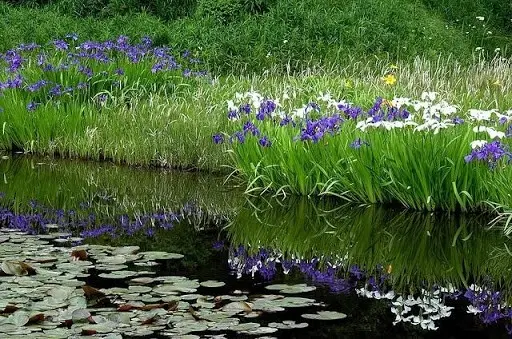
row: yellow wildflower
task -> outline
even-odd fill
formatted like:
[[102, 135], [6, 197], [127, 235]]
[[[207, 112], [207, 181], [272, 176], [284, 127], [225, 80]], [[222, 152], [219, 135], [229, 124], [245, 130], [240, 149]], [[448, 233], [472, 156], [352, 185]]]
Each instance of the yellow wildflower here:
[[382, 78], [382, 79], [386, 85], [394, 85], [397, 81], [397, 79], [395, 75], [393, 74], [387, 74], [387, 75]]

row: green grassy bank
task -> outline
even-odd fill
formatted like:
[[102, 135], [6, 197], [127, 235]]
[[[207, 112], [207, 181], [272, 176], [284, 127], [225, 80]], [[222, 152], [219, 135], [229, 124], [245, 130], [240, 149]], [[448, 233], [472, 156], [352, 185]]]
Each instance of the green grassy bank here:
[[0, 50], [6, 50], [20, 43], [36, 42], [43, 43], [76, 31], [83, 39], [102, 40], [122, 34], [137, 38], [145, 34], [151, 35], [157, 44], [169, 44], [181, 50], [188, 49], [198, 52], [211, 71], [224, 74], [243, 71], [260, 73], [266, 69], [303, 69], [305, 63], [329, 65], [346, 65], [351, 56], [361, 60], [374, 56], [396, 60], [411, 60], [419, 55], [433, 61], [440, 55], [454, 55], [458, 60], [467, 64], [472, 62], [474, 49], [483, 48], [482, 53], [493, 56], [496, 48], [500, 48], [499, 54], [510, 55], [512, 24], [510, 20], [511, 4], [501, 1], [443, 1], [395, 0], [377, 1], [349, 0], [345, 1], [251, 0], [229, 0], [215, 1], [207, 0], [143, 1], [95, 0], [80, 1], [72, 0], [44, 1], [27, 0], [0, 2]]

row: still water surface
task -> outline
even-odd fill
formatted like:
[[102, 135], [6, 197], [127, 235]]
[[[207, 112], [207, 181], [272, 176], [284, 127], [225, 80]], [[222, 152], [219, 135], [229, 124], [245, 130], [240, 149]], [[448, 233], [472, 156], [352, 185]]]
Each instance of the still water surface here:
[[[287, 292], [265, 289], [270, 284], [305, 284], [317, 288], [311, 291], [296, 291], [292, 295], [313, 299], [322, 306], [295, 307], [245, 320], [263, 325], [288, 320], [309, 324], [306, 328], [279, 330], [266, 336], [293, 338], [412, 337], [507, 337], [506, 326], [511, 322], [507, 307], [496, 308], [509, 300], [512, 262], [507, 240], [499, 230], [487, 230], [489, 215], [448, 215], [419, 213], [368, 206], [343, 205], [338, 201], [289, 198], [282, 200], [247, 197], [238, 189], [224, 184], [224, 178], [204, 174], [127, 168], [106, 164], [25, 157], [0, 160], [1, 183], [0, 224], [32, 233], [44, 231], [44, 224], [58, 224], [60, 232], [69, 232], [89, 244], [136, 245], [143, 251], [164, 251], [184, 254], [183, 260], [167, 262], [157, 268], [157, 276], [185, 276], [192, 279], [221, 281], [227, 284], [215, 292], [219, 295], [240, 291], [250, 296]], [[301, 317], [320, 310], [342, 312], [348, 317], [340, 320], [312, 320]], [[231, 331], [215, 332], [204, 331], [192, 333], [201, 336], [223, 334], [227, 337], [258, 337]], [[112, 287], [113, 282], [93, 275], [87, 280], [97, 288]], [[471, 304], [479, 311], [476, 315], [467, 313]], [[421, 328], [426, 326], [439, 327], [435, 331]]]

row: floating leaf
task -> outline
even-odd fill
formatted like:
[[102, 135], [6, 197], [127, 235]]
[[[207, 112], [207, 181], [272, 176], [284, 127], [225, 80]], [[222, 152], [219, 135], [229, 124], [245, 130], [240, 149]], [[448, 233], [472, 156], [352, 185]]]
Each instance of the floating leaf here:
[[87, 251], [84, 249], [76, 249], [72, 251], [71, 254], [72, 257], [77, 259], [78, 260], [86, 260], [88, 257]]
[[202, 283], [201, 281], [200, 286], [210, 288], [217, 288], [225, 286], [225, 283], [223, 282], [212, 280], [208, 280], [203, 282]]
[[304, 328], [308, 327], [308, 324], [306, 323], [296, 323], [295, 321], [289, 320], [285, 320], [281, 323], [273, 322], [268, 324], [269, 327], [280, 329], [291, 329]]
[[252, 304], [242, 301], [235, 301], [237, 302], [232, 302], [225, 305], [222, 309], [224, 311], [231, 311], [229, 312], [235, 311], [240, 312], [244, 312], [248, 313], [252, 311]]
[[19, 261], [3, 261], [0, 267], [3, 272], [8, 275], [21, 276], [32, 274], [35, 274], [35, 270], [29, 265], [23, 262]]
[[172, 253], [156, 251], [150, 251], [146, 252], [142, 252], [139, 254], [143, 255], [144, 259], [149, 260], [166, 260], [181, 259], [185, 256], [184, 255], [176, 253]]
[[71, 318], [74, 323], [76, 322], [85, 321], [91, 316], [91, 313], [85, 309], [77, 309], [72, 312], [72, 316]]
[[266, 289], [279, 291], [280, 293], [291, 294], [304, 293], [312, 291], [316, 289], [316, 287], [314, 286], [309, 286], [305, 284], [288, 285], [286, 284], [277, 284], [273, 285], [269, 285], [265, 287]]
[[347, 315], [343, 313], [331, 311], [319, 311], [315, 314], [302, 314], [302, 317], [307, 319], [320, 320], [338, 320], [343, 319], [347, 317]]

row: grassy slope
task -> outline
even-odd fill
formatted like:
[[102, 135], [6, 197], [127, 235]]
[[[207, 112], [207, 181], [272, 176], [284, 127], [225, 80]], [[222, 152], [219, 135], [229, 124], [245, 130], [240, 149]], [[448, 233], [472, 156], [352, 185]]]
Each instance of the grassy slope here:
[[[201, 12], [166, 22], [154, 15], [135, 13], [123, 16], [104, 16], [100, 18], [75, 18], [60, 4], [40, 8], [12, 7], [0, 3], [1, 29], [0, 50], [10, 48], [19, 43], [33, 41], [41, 43], [74, 31], [89, 39], [104, 39], [120, 34], [125, 34], [136, 37], [145, 34], [152, 35], [157, 43], [168, 44], [199, 51], [212, 70], [226, 72], [245, 70], [258, 72], [264, 69], [289, 66], [300, 68], [305, 61], [326, 64], [343, 64], [348, 56], [372, 56], [409, 60], [419, 54], [433, 60], [440, 54], [452, 54], [462, 61], [471, 61], [472, 53], [476, 47], [481, 46], [492, 52], [497, 46], [505, 50], [511, 41], [509, 24], [503, 19], [505, 8], [492, 9], [484, 2], [477, 2], [478, 6], [467, 6], [458, 20], [453, 9], [457, 0], [451, 0], [447, 6], [434, 2], [427, 5], [417, 0], [399, 1], [395, 0], [377, 1], [349, 0], [341, 2], [332, 0], [319, 1], [275, 0], [266, 13], [255, 15], [244, 13], [228, 15], [213, 11], [209, 19], [203, 18]], [[485, 21], [478, 21], [475, 17], [480, 15], [487, 16]], [[493, 35], [485, 34], [492, 29]]]

